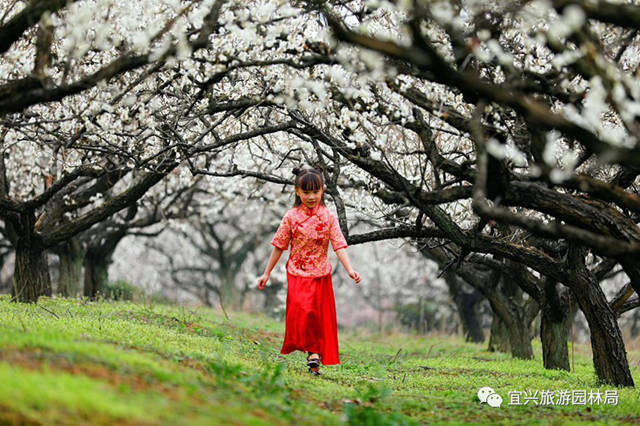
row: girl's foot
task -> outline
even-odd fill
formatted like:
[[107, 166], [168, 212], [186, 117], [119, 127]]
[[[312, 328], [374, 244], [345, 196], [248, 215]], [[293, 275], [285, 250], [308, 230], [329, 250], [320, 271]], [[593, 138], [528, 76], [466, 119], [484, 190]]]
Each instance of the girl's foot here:
[[321, 374], [319, 371], [320, 359], [320, 358], [319, 354], [311, 353], [307, 356], [307, 365], [309, 369], [308, 371], [312, 374], [317, 376]]
[[310, 367], [308, 371], [312, 374], [316, 376], [320, 376], [321, 374], [318, 367], [312, 368]]

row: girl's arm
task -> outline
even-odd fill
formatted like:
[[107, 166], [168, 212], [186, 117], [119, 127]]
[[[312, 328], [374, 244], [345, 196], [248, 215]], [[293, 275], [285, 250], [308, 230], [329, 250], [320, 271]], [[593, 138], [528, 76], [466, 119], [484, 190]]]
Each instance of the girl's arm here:
[[282, 254], [283, 250], [279, 248], [274, 247], [270, 257], [266, 268], [264, 273], [259, 279], [258, 284], [258, 288], [263, 291], [269, 279], [270, 274], [277, 263]]
[[335, 252], [338, 258], [349, 275], [355, 282], [357, 285], [361, 281], [361, 277], [359, 273], [352, 268], [349, 259], [346, 248], [342, 248]]

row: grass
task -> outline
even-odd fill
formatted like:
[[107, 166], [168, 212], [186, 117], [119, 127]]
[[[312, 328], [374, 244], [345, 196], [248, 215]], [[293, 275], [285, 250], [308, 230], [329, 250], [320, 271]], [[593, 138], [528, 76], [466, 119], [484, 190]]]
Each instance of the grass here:
[[[260, 315], [232, 313], [228, 322], [220, 312], [203, 308], [192, 309], [175, 306], [42, 298], [38, 305], [14, 304], [5, 296], [0, 296], [0, 424], [132, 424], [153, 425], [176, 424], [347, 424], [394, 425], [431, 423], [464, 424], [563, 424], [590, 421], [603, 424], [636, 423], [640, 421], [640, 391], [597, 384], [587, 347], [576, 346], [575, 373], [542, 369], [540, 347], [534, 343], [535, 360], [514, 360], [507, 354], [486, 352], [486, 346], [466, 343], [459, 338], [436, 336], [426, 337], [404, 334], [364, 334], [352, 332], [340, 333], [341, 365], [324, 367], [322, 377], [312, 377], [305, 371], [302, 353], [279, 355], [285, 325]], [[509, 391], [564, 390], [616, 390], [619, 404], [509, 406]], [[475, 392], [481, 387], [490, 386], [504, 399], [500, 409], [480, 403]], [[628, 351], [635, 380], [640, 380], [639, 368], [640, 352]]]

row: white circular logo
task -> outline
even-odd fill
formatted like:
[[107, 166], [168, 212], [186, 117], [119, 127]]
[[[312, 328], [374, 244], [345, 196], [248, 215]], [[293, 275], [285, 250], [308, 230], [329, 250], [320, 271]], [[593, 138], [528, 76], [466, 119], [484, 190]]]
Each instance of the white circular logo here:
[[501, 396], [496, 393], [491, 387], [483, 387], [478, 390], [477, 395], [481, 403], [486, 403], [490, 406], [496, 408], [501, 406], [503, 400]]
[[482, 403], [488, 402], [487, 401], [488, 396], [495, 393], [495, 392], [492, 388], [488, 387], [483, 387], [478, 390], [477, 396]]
[[489, 406], [496, 408], [501, 406], [502, 401], [502, 397], [496, 393], [493, 393], [487, 397], [487, 402]]

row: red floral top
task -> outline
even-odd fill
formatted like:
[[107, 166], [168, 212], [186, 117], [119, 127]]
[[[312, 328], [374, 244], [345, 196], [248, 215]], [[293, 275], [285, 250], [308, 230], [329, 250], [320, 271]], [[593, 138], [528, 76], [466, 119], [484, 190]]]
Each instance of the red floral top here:
[[331, 273], [332, 267], [327, 258], [329, 241], [331, 241], [334, 252], [348, 246], [339, 226], [337, 218], [327, 207], [320, 204], [311, 209], [302, 204], [287, 211], [271, 243], [274, 246], [283, 250], [287, 250], [291, 242], [291, 251], [286, 267], [288, 272], [293, 275], [307, 277], [319, 277]]

